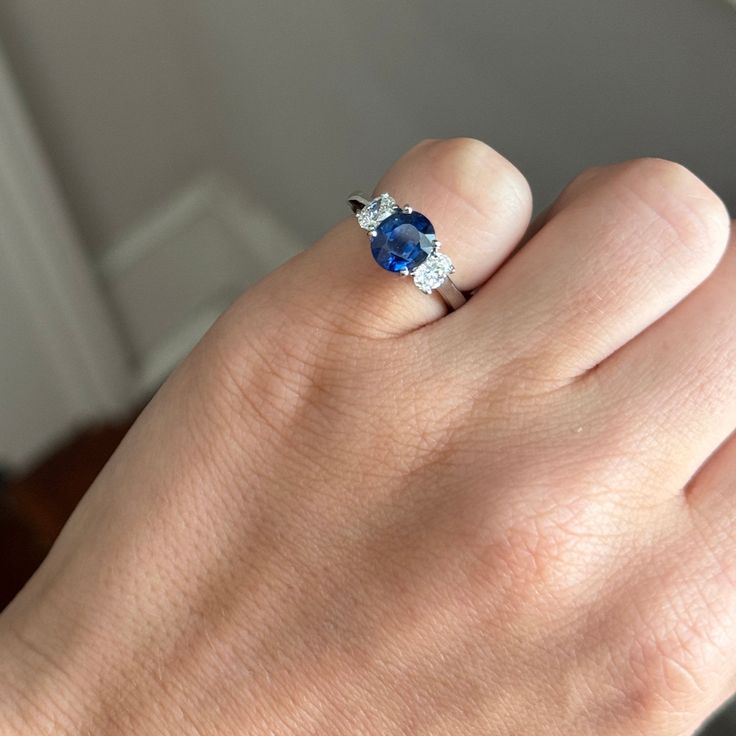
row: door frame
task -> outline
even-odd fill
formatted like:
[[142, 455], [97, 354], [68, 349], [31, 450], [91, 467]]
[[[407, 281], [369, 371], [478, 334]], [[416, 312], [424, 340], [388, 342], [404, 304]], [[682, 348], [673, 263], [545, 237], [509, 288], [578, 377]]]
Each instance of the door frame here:
[[[61, 399], [53, 407], [18, 405], [6, 401], [11, 416], [0, 416], [0, 462], [12, 468], [26, 466], [78, 424], [104, 419], [126, 410], [131, 402], [132, 372], [127, 348], [99, 284], [92, 264], [82, 247], [48, 161], [40, 145], [6, 61], [0, 50], [0, 266], [13, 294], [13, 314], [0, 315], [0, 319], [19, 320], [15, 334], [27, 335], [35, 365], [34, 375], [42, 374], [45, 387]], [[24, 376], [3, 376], [2, 392], [16, 391]], [[0, 350], [13, 350], [13, 345], [0, 345]], [[13, 426], [21, 428], [20, 437]]]

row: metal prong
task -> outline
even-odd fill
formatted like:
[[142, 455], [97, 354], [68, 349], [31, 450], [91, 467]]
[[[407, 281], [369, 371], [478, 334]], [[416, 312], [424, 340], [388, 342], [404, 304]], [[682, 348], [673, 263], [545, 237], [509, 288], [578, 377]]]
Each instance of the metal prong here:
[[409, 214], [413, 213], [413, 209], [410, 205], [406, 204], [405, 204], [402, 209], [404, 213]]
[[409, 275], [410, 273], [409, 269], [406, 267], [400, 271], [400, 273], [403, 277], [404, 275], [404, 277]]
[[375, 237], [377, 236], [377, 232], [374, 228], [372, 231], [371, 229], [368, 233], [370, 237]]
[[348, 198], [348, 203], [350, 207], [355, 214], [370, 203], [370, 198], [364, 192], [358, 191], [354, 191]]
[[436, 240], [434, 242], [435, 249], [438, 250], [442, 247], [442, 243], [440, 241]]

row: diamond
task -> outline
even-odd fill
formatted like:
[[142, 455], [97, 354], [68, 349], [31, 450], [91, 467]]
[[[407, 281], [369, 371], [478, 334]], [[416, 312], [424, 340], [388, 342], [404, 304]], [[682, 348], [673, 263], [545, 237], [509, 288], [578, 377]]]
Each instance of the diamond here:
[[411, 272], [435, 252], [435, 233], [431, 222], [421, 213], [414, 211], [409, 213], [399, 210], [381, 222], [376, 228], [375, 234], [370, 237], [372, 255], [377, 263], [384, 269], [394, 272]]
[[395, 200], [388, 193], [384, 193], [374, 199], [357, 213], [357, 219], [361, 228], [370, 231], [376, 228], [378, 224], [391, 215], [397, 207]]
[[450, 274], [454, 272], [454, 268], [451, 259], [444, 254], [435, 252], [416, 268], [413, 275], [415, 285], [422, 291], [427, 294], [431, 294], [433, 290], [439, 288], [444, 282]]

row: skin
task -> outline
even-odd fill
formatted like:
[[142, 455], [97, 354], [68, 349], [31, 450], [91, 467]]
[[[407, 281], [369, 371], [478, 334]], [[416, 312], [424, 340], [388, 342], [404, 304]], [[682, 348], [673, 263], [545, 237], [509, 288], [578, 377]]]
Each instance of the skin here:
[[315, 245], [241, 297], [159, 391], [80, 505], [43, 566], [0, 619], [0, 733], [21, 735], [363, 735], [688, 736], [736, 687], [736, 438], [736, 248], [728, 246], [730, 223], [722, 201], [692, 174], [674, 163], [644, 159], [584, 172], [567, 189], [528, 236], [531, 196], [523, 176], [496, 152], [474, 139], [420, 143], [397, 162], [377, 186], [429, 215], [456, 266], [459, 287], [478, 290], [461, 310], [446, 316], [441, 302], [377, 268], [355, 219], [347, 218]]

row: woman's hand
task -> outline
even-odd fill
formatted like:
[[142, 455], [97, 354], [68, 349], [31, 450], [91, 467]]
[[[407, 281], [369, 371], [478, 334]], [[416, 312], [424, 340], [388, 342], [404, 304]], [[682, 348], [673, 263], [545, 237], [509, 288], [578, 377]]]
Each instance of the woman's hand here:
[[531, 206], [528, 186], [516, 168], [478, 141], [460, 139], [420, 143], [396, 164], [379, 185], [429, 215], [457, 268], [457, 286], [478, 292], [460, 310], [445, 317], [442, 303], [378, 269], [355, 219], [346, 219], [314, 246], [244, 295], [221, 319], [150, 404], [73, 516], [45, 564], [0, 620], [0, 730], [4, 734], [180, 736], [343, 734], [685, 736], [733, 690], [736, 677], [736, 440], [728, 440], [736, 427], [736, 251], [727, 249], [729, 222], [723, 204], [702, 182], [676, 164], [649, 159], [588, 171], [572, 182], [527, 244], [509, 258], [527, 230]]

